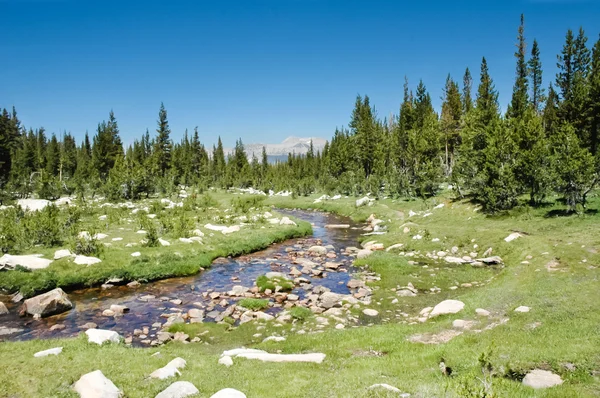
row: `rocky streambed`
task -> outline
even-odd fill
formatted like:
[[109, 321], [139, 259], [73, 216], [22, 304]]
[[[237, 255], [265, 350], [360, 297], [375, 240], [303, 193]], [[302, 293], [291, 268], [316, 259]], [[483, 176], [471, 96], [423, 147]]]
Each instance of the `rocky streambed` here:
[[[89, 328], [108, 329], [117, 332], [134, 345], [154, 345], [173, 336], [160, 332], [171, 324], [195, 322], [219, 322], [224, 320], [238, 324], [256, 319], [290, 321], [289, 311], [295, 307], [305, 307], [317, 314], [335, 311], [342, 301], [352, 304], [369, 302], [370, 291], [361, 280], [351, 278], [357, 270], [352, 267], [352, 261], [358, 251], [358, 238], [363, 231], [362, 226], [353, 224], [350, 219], [320, 212], [284, 211], [283, 213], [311, 222], [314, 232], [312, 237], [287, 241], [247, 256], [217, 259], [210, 269], [191, 277], [169, 279], [146, 284], [116, 285], [70, 292], [68, 296], [74, 309], [57, 315], [35, 320], [30, 317], [20, 317], [18, 313], [21, 304], [2, 299], [8, 308], [8, 314], [0, 315], [0, 340], [23, 340], [39, 338], [72, 337]], [[260, 289], [256, 284], [257, 279], [265, 275], [276, 280], [282, 278], [290, 282], [291, 290], [278, 287]], [[246, 298], [268, 299], [268, 308], [256, 311], [239, 306], [239, 301]]]

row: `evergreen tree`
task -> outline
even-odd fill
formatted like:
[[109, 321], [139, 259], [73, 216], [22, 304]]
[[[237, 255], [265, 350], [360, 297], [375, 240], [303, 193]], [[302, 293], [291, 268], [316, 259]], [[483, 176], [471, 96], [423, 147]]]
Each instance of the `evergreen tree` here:
[[159, 176], [164, 177], [171, 165], [172, 147], [172, 143], [170, 137], [170, 130], [167, 118], [167, 112], [163, 103], [161, 103], [158, 122], [157, 135], [154, 145], [154, 149], [153, 153], [155, 160], [154, 167]]
[[596, 155], [598, 152], [598, 142], [600, 139], [600, 37], [594, 46], [591, 61], [591, 66], [589, 76], [589, 91], [587, 105], [587, 110], [586, 114], [587, 118], [587, 123], [590, 136], [592, 154]]
[[558, 112], [559, 100], [558, 95], [554, 89], [552, 84], [549, 85], [548, 94], [545, 104], [542, 118], [543, 120], [543, 125], [547, 136], [551, 136], [554, 132], [558, 125], [559, 121]]
[[521, 13], [521, 22], [518, 31], [518, 37], [517, 52], [514, 54], [517, 60], [516, 71], [516, 78], [513, 90], [512, 99], [507, 112], [507, 116], [515, 118], [522, 118], [525, 111], [528, 105], [528, 83], [527, 78], [528, 72], [527, 67], [527, 63], [525, 59], [526, 51], [526, 46], [524, 34], [524, 17]]
[[486, 126], [498, 117], [498, 94], [494, 86], [492, 79], [489, 74], [486, 58], [484, 57], [481, 64], [480, 83], [478, 89], [476, 101], [477, 119], [481, 126]]
[[62, 141], [60, 159], [60, 173], [63, 179], [68, 179], [72, 178], [75, 174], [77, 167], [77, 146], [74, 137], [70, 134], [64, 133]]
[[465, 73], [463, 77], [463, 97], [462, 95], [463, 103], [463, 109], [464, 115], [468, 113], [473, 109], [472, 92], [472, 77], [469, 68], [466, 68]]
[[46, 172], [51, 176], [55, 177], [59, 175], [60, 163], [60, 149], [58, 141], [55, 134], [52, 134], [51, 138], [48, 144], [46, 151]]
[[532, 47], [531, 56], [530, 60], [528, 61], [529, 73], [531, 84], [531, 101], [534, 109], [539, 115], [541, 112], [541, 107], [545, 100], [542, 78], [542, 65], [540, 57], [540, 53], [537, 41], [534, 39]]
[[460, 129], [462, 114], [462, 109], [463, 105], [461, 99], [458, 83], [452, 80], [449, 74], [446, 80], [446, 84], [444, 90], [441, 118], [441, 127], [444, 135], [445, 147], [445, 159], [446, 175], [451, 174], [451, 167], [456, 149], [460, 143]]
[[216, 149], [213, 145], [212, 167], [213, 183], [222, 185], [225, 172], [226, 161], [222, 142], [220, 135], [218, 138], [218, 143]]

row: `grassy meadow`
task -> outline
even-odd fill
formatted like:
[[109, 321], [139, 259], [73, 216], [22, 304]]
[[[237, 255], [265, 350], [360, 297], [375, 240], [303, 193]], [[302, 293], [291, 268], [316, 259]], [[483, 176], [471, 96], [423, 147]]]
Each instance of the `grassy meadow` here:
[[[71, 339], [0, 343], [0, 397], [75, 397], [70, 387], [84, 373], [99, 369], [130, 397], [154, 397], [174, 380], [148, 380], [148, 374], [178, 356], [188, 362], [178, 379], [192, 382], [205, 398], [225, 387], [237, 388], [249, 397], [398, 397], [398, 393], [367, 389], [375, 383], [387, 383], [414, 397], [588, 397], [600, 396], [600, 314], [598, 269], [600, 244], [599, 215], [591, 211], [584, 215], [564, 215], [560, 202], [536, 209], [522, 208], [501, 216], [487, 216], [471, 203], [442, 196], [426, 201], [378, 200], [371, 206], [356, 207], [354, 198], [315, 202], [316, 196], [305, 198], [268, 197], [266, 205], [289, 208], [317, 209], [348, 215], [361, 222], [373, 214], [387, 227], [387, 234], [363, 237], [389, 246], [402, 243], [400, 250], [378, 252], [355, 262], [367, 272], [376, 272], [382, 279], [368, 283], [374, 289], [371, 307], [379, 311], [378, 319], [366, 321], [359, 327], [317, 329], [314, 317], [279, 326], [273, 322], [247, 323], [235, 328], [222, 324], [174, 325], [172, 331], [182, 331], [202, 341], [188, 344], [173, 341], [161, 347], [141, 349], [118, 345], [89, 345], [84, 336]], [[294, 234], [278, 227], [259, 238], [253, 229], [239, 231], [235, 244], [206, 240], [206, 244], [184, 254], [181, 269], [188, 273], [216, 256], [242, 253]], [[236, 358], [230, 369], [216, 363], [222, 351], [243, 346], [285, 353], [324, 352], [327, 356], [322, 364], [268, 363]], [[505, 262], [503, 267], [476, 268], [468, 264], [449, 264], [434, 256], [439, 251], [451, 252], [454, 247], [459, 256], [473, 252], [480, 258], [489, 248]], [[129, 252], [140, 249], [114, 246], [105, 252], [106, 276], [128, 269], [138, 278], [139, 269], [129, 258]], [[519, 383], [526, 372], [535, 368], [553, 371], [562, 377], [564, 384], [548, 389], [535, 390]], [[421, 322], [414, 321], [420, 310], [449, 298], [463, 301], [466, 307], [458, 314], [441, 316]], [[473, 322], [474, 327], [441, 344], [425, 344], [409, 341], [413, 336], [443, 336], [457, 319]], [[158, 277], [167, 276], [158, 259], [163, 248], [155, 248], [146, 255], [158, 264], [151, 272]], [[34, 358], [34, 352], [62, 345], [64, 352], [58, 357]], [[411, 282], [421, 293], [414, 297], [398, 297], [396, 289]], [[262, 343], [263, 338], [272, 335], [286, 336], [286, 341]], [[441, 359], [453, 370], [450, 376], [443, 375], [438, 366]], [[480, 317], [474, 312], [478, 307], [490, 311], [490, 317]], [[522, 236], [508, 243], [504, 239], [514, 231]], [[519, 305], [531, 307], [528, 313], [514, 312]], [[589, 208], [600, 208], [600, 200], [594, 196]], [[224, 203], [231, 199], [218, 193], [218, 199]], [[186, 259], [194, 258], [194, 266], [184, 265]], [[124, 239], [135, 230], [120, 232]], [[115, 266], [108, 260], [114, 250]], [[482, 371], [482, 354], [486, 370]], [[210, 246], [212, 251], [200, 252]], [[174, 244], [169, 250], [180, 249]]]

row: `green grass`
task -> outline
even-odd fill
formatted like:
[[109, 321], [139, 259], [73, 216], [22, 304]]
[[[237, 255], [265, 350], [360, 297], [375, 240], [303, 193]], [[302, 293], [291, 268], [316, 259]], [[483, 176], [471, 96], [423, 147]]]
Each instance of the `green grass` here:
[[239, 301], [238, 301], [237, 305], [250, 310], [254, 311], [258, 311], [267, 308], [268, 306], [269, 301], [265, 299], [246, 298]]
[[[380, 200], [373, 207], [355, 208], [353, 198], [313, 205], [313, 198], [269, 198], [267, 203], [281, 207], [318, 208], [364, 220], [372, 213], [384, 220], [389, 232], [385, 235], [364, 238], [389, 244], [404, 243], [403, 251], [426, 252], [449, 251], [455, 245], [462, 252], [470, 252], [477, 243], [479, 255], [489, 247], [504, 260], [504, 268], [474, 268], [469, 265], [450, 265], [431, 259], [410, 258], [390, 253], [378, 253], [356, 263], [381, 275], [381, 281], [368, 283], [374, 290], [370, 307], [381, 313], [377, 324], [340, 330], [326, 329], [321, 333], [310, 334], [315, 329], [312, 319], [281, 327], [249, 323], [239, 326], [198, 324], [173, 326], [193, 336], [201, 335], [202, 342], [190, 344], [170, 343], [162, 347], [146, 349], [88, 345], [83, 338], [0, 343], [0, 354], [5, 370], [0, 372], [0, 396], [75, 396], [68, 387], [83, 374], [100, 368], [130, 398], [154, 396], [174, 380], [161, 381], [147, 380], [147, 375], [178, 355], [189, 362], [178, 380], [192, 381], [205, 397], [225, 387], [237, 388], [251, 397], [273, 396], [273, 380], [277, 380], [277, 397], [374, 397], [395, 396], [366, 389], [377, 382], [393, 385], [415, 397], [464, 397], [464, 383], [477, 389], [481, 375], [478, 359], [482, 353], [491, 351], [491, 361], [498, 374], [491, 384], [497, 397], [594, 397], [600, 395], [600, 304], [598, 300], [600, 249], [600, 216], [592, 213], [581, 216], [552, 217], [562, 206], [557, 204], [537, 209], [522, 208], [502, 217], [489, 217], [479, 212], [473, 204], [441, 196], [427, 202], [418, 201]], [[242, 346], [291, 353], [324, 352], [327, 356], [323, 364], [273, 364], [234, 358], [234, 367], [226, 368], [216, 363], [223, 350]], [[437, 333], [451, 328], [452, 320], [459, 319], [478, 321], [479, 328], [501, 318], [509, 318], [507, 323], [479, 333], [467, 332], [444, 344], [428, 345], [409, 342], [406, 338], [416, 334]], [[519, 374], [536, 367], [551, 370], [563, 377], [564, 385], [544, 390], [533, 390], [506, 376], [509, 370]], [[416, 316], [421, 308], [435, 304], [447, 298], [458, 299], [466, 304], [462, 312], [412, 324], [399, 313]], [[420, 291], [416, 297], [398, 297], [392, 289], [410, 282]], [[33, 352], [61, 345], [65, 348], [61, 357], [33, 358]], [[437, 368], [441, 357], [453, 369], [454, 377], [444, 377]], [[262, 343], [263, 338], [273, 334], [286, 335], [286, 341]], [[484, 308], [493, 313], [491, 319], [476, 317], [475, 308]], [[515, 230], [525, 236], [507, 244], [503, 239]], [[557, 258], [561, 267], [556, 271], [547, 271], [546, 264]], [[407, 216], [410, 211], [431, 211], [431, 217]], [[514, 309], [521, 305], [530, 306], [530, 313], [515, 313]], [[600, 199], [592, 197], [590, 208], [600, 208]], [[463, 283], [480, 282], [474, 287], [459, 287]], [[440, 293], [426, 293], [434, 286], [441, 289]], [[405, 234], [402, 228], [409, 222], [411, 231]], [[432, 209], [438, 202], [446, 205], [440, 209]], [[412, 240], [416, 233], [428, 238]], [[300, 329], [309, 332], [303, 335], [296, 334]], [[150, 357], [159, 350], [161, 357]]]
[[256, 283], [258, 287], [260, 292], [263, 292], [268, 289], [274, 293], [278, 287], [282, 291], [291, 291], [294, 287], [293, 282], [286, 278], [276, 277], [269, 278], [265, 275], [262, 275], [257, 278]]
[[292, 318], [293, 318], [300, 321], [305, 321], [311, 317], [313, 316], [313, 314], [310, 310], [310, 309], [303, 307], [294, 307], [289, 312]]

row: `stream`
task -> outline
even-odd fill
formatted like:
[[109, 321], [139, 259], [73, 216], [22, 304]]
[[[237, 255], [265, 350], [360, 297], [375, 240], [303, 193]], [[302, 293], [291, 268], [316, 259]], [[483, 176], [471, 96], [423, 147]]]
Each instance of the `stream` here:
[[[252, 287], [257, 277], [271, 271], [281, 272], [287, 275], [293, 266], [291, 252], [301, 251], [314, 244], [333, 245], [337, 258], [329, 261], [343, 263], [337, 271], [327, 271], [323, 277], [302, 276], [310, 280], [313, 286], [325, 286], [335, 293], [348, 294], [349, 290], [346, 285], [355, 270], [352, 266], [352, 258], [341, 252], [348, 246], [358, 246], [358, 238], [362, 232], [359, 227], [348, 218], [320, 212], [279, 210], [280, 213], [310, 222], [313, 226], [313, 236], [295, 239], [272, 245], [268, 248], [245, 256], [216, 260], [209, 269], [190, 277], [174, 278], [143, 284], [136, 288], [117, 286], [109, 289], [91, 288], [68, 292], [69, 298], [75, 307], [70, 311], [36, 321], [29, 317], [18, 317], [18, 311], [21, 303], [14, 304], [2, 297], [9, 310], [9, 314], [0, 316], [0, 328], [14, 329], [14, 333], [0, 335], [0, 340], [22, 340], [73, 337], [86, 329], [86, 324], [92, 322], [99, 328], [113, 330], [124, 336], [131, 336], [135, 329], [150, 328], [155, 332], [161, 328], [151, 327], [155, 322], [165, 323], [165, 314], [184, 313], [193, 308], [203, 307], [209, 310], [223, 311], [226, 307], [216, 303], [209, 297], [203, 297], [202, 292], [226, 292], [236, 285]], [[131, 310], [122, 316], [102, 316], [102, 312], [113, 304], [125, 305]], [[324, 228], [328, 224], [350, 224], [352, 228], [342, 229]], [[307, 293], [304, 288], [296, 286], [292, 293], [302, 297]], [[145, 302], [139, 299], [152, 294], [155, 298]], [[270, 307], [265, 313], [280, 311], [280, 307]], [[236, 302], [231, 297], [225, 297], [230, 305]], [[180, 305], [175, 304], [170, 300], [182, 300]], [[134, 338], [133, 345], [139, 345]]]

